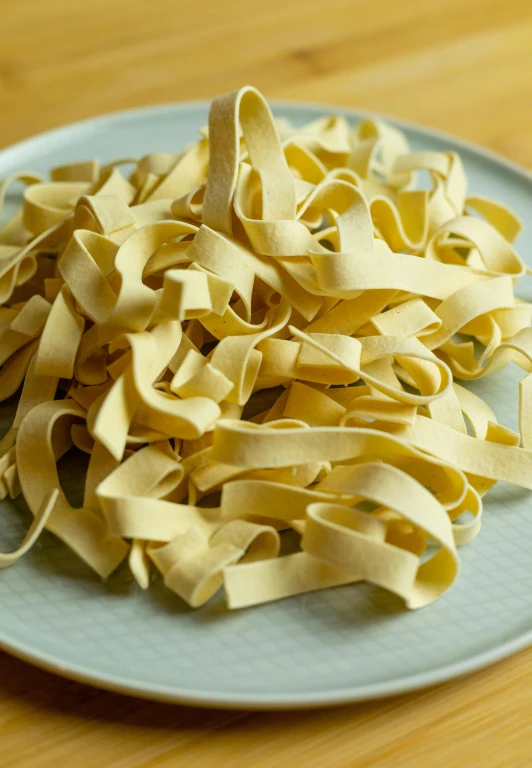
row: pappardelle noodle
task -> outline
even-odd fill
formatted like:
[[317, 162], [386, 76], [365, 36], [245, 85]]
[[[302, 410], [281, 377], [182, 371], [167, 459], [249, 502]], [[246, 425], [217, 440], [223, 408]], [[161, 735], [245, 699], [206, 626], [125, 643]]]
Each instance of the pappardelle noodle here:
[[[521, 225], [501, 202], [469, 194], [461, 159], [454, 152], [412, 151], [401, 131], [381, 120], [363, 120], [353, 127], [341, 116], [325, 116], [299, 129], [273, 116], [264, 98], [252, 86], [215, 98], [198, 140], [177, 154], [157, 153], [101, 165], [95, 160], [54, 167], [48, 181], [29, 171], [12, 174], [0, 184], [0, 208], [15, 181], [25, 185], [20, 209], [0, 227], [0, 401], [19, 393], [13, 424], [0, 443], [0, 496], [22, 494], [35, 519], [19, 549], [0, 555], [0, 568], [14, 564], [47, 528], [105, 579], [125, 560], [139, 586], [146, 589], [154, 572], [192, 608], [204, 604], [223, 586], [230, 609], [263, 603], [303, 592], [364, 581], [395, 592], [410, 609], [430, 604], [452, 585], [460, 571], [457, 547], [473, 540], [481, 528], [482, 496], [499, 480], [532, 489], [532, 305], [516, 297], [515, 287], [527, 269], [512, 245]], [[462, 384], [500, 371], [512, 361], [525, 371], [519, 386], [519, 434], [499, 424], [491, 408]], [[56, 463], [73, 447], [89, 455], [82, 506], [74, 509], [61, 487]], [[289, 528], [299, 539], [299, 551], [279, 557], [280, 533]], [[418, 184], [419, 176], [431, 179], [427, 189]]]

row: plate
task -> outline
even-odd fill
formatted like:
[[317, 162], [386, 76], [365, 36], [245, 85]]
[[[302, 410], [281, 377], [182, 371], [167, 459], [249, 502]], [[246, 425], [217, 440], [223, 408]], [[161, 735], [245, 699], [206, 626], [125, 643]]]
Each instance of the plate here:
[[[208, 706], [242, 708], [287, 708], [331, 705], [399, 693], [437, 683], [491, 663], [532, 643], [532, 495], [520, 489], [500, 484], [487, 496], [483, 528], [478, 538], [460, 551], [462, 570], [457, 584], [436, 603], [418, 612], [405, 612], [397, 598], [368, 585], [346, 586], [229, 614], [220, 595], [200, 610], [191, 611], [159, 582], [146, 593], [137, 588], [124, 568], [103, 583], [51, 534], [45, 533], [33, 550], [15, 566], [0, 573], [0, 646], [10, 653], [59, 674], [94, 685], [147, 698]], [[208, 104], [198, 102], [130, 111], [75, 124], [35, 137], [0, 153], [0, 178], [20, 167], [45, 172], [54, 165], [95, 157], [108, 161], [119, 156], [138, 156], [153, 151], [176, 152], [197, 135], [197, 129], [207, 122]], [[525, 257], [532, 249], [532, 175], [512, 163], [462, 141], [424, 128], [392, 121], [404, 130], [414, 149], [459, 151], [466, 167], [471, 191], [505, 200], [526, 224], [517, 248]], [[518, 368], [509, 367], [504, 373], [475, 384], [474, 389], [493, 407], [502, 423], [516, 429]], [[31, 518], [22, 501], [1, 501], [0, 547], [7, 552], [21, 540]], [[333, 109], [325, 106], [275, 103], [273, 111], [299, 125]], [[9, 403], [0, 409], [0, 424], [8, 428]], [[353, 121], [367, 115], [348, 109], [342, 111]], [[76, 459], [63, 472], [67, 479], [75, 475]], [[532, 297], [529, 285], [523, 297]]]

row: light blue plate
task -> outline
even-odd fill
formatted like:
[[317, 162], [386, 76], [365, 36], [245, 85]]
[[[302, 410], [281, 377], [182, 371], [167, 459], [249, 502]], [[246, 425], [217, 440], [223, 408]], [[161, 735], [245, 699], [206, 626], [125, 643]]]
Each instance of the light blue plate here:
[[[134, 585], [123, 569], [104, 584], [51, 534], [45, 533], [33, 551], [15, 566], [0, 573], [0, 646], [10, 653], [65, 676], [102, 687], [154, 699], [221, 707], [283, 708], [330, 705], [398, 693], [433, 684], [487, 665], [532, 642], [532, 496], [523, 490], [499, 484], [487, 497], [483, 530], [475, 542], [461, 550], [462, 572], [457, 585], [434, 605], [416, 613], [405, 612], [398, 601], [383, 591], [360, 585], [319, 592], [244, 611], [227, 613], [221, 596], [199, 611], [190, 611], [158, 582], [145, 594]], [[197, 129], [207, 121], [208, 105], [201, 102], [120, 113], [73, 125], [35, 137], [0, 153], [0, 177], [21, 168], [44, 172], [56, 165], [97, 156], [105, 162], [117, 157], [138, 156], [154, 151], [177, 151], [197, 136]], [[526, 259], [532, 247], [532, 176], [515, 165], [460, 140], [396, 121], [416, 149], [457, 150], [464, 160], [472, 191], [504, 200], [523, 218], [526, 229], [517, 246]], [[504, 424], [516, 428], [518, 369], [510, 369], [475, 386]], [[1, 502], [0, 547], [7, 552], [21, 540], [31, 517], [22, 502]], [[274, 111], [301, 125], [332, 108], [278, 103]], [[343, 110], [354, 121], [362, 116], [359, 112]], [[10, 406], [0, 412], [5, 427]], [[76, 468], [71, 459], [70, 470], [74, 477]]]

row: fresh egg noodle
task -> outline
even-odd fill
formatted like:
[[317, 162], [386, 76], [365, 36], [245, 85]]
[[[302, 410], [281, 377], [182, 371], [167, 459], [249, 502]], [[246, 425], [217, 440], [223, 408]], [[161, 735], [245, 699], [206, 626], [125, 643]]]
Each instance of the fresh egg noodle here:
[[[26, 185], [21, 209], [0, 228], [0, 400], [19, 394], [13, 425], [0, 442], [0, 496], [23, 496], [35, 519], [19, 549], [0, 555], [0, 568], [13, 565], [47, 528], [105, 579], [125, 560], [139, 586], [147, 589], [154, 571], [191, 607], [201, 606], [223, 586], [229, 608], [246, 607], [309, 591], [366, 581], [399, 595], [409, 609], [430, 604], [455, 582], [460, 568], [457, 547], [473, 540], [481, 528], [483, 495], [500, 479], [532, 490], [532, 305], [514, 296], [514, 288], [527, 269], [512, 245], [521, 224], [502, 203], [469, 194], [460, 157], [452, 152], [412, 152], [402, 132], [378, 120], [363, 120], [353, 129], [343, 117], [324, 117], [299, 129], [274, 119], [261, 93], [249, 86], [215, 99], [199, 140], [178, 154], [157, 153], [104, 165], [92, 160], [52, 169], [49, 181], [24, 170], [0, 183], [0, 207], [14, 182]], [[524, 370], [519, 392], [519, 434], [499, 424], [489, 406], [459, 383], [499, 372], [512, 361]], [[82, 507], [73, 507], [62, 489], [56, 463], [73, 447], [89, 455]], [[280, 557], [280, 532], [290, 529], [301, 550]], [[431, 190], [417, 187], [419, 171], [431, 179]]]

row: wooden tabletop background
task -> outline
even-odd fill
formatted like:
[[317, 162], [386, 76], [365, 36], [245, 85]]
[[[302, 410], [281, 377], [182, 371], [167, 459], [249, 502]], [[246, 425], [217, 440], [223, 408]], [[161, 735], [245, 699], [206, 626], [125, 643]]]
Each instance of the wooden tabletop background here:
[[[3, 0], [1, 10], [0, 83], [0, 147], [66, 122], [132, 106], [209, 97], [251, 82], [268, 97], [342, 104], [400, 116], [443, 129], [490, 147], [532, 168], [532, 2], [528, 0], [95, 0]], [[187, 768], [218, 765], [228, 768], [313, 768], [373, 768], [422, 766], [426, 768], [528, 768], [532, 763], [532, 653], [532, 649], [475, 675], [416, 694], [333, 710], [286, 713], [210, 712], [140, 701], [67, 682], [0, 653], [0, 768], [33, 768], [76, 765], [80, 768]]]

